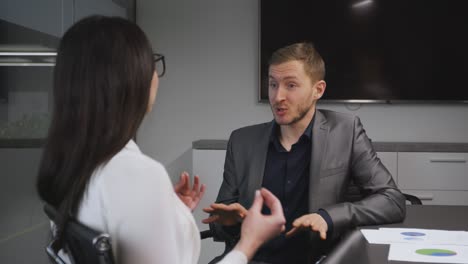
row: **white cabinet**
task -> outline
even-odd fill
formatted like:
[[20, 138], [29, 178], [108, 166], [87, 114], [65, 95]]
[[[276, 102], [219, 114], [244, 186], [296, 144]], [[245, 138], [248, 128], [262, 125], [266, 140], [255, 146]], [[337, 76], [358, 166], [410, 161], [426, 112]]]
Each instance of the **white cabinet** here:
[[409, 194], [415, 195], [421, 200], [424, 205], [468, 205], [468, 191], [449, 191], [427, 190], [416, 190], [401, 188], [402, 192]]
[[[223, 169], [226, 150], [203, 150], [193, 149], [193, 175], [200, 175], [202, 183], [206, 184], [206, 191], [204, 196], [194, 213], [195, 220], [198, 226], [201, 231], [209, 229], [208, 225], [201, 223], [202, 219], [206, 218], [207, 214], [202, 211], [203, 208], [207, 207], [216, 200], [217, 194], [221, 185], [223, 177]], [[201, 264], [208, 263], [215, 257], [221, 255], [224, 251], [224, 242], [214, 242], [212, 238], [202, 240], [199, 262]]]
[[378, 152], [377, 155], [392, 175], [399, 188], [405, 193], [414, 195], [421, 199], [423, 204], [447, 205], [468, 205], [468, 153], [421, 152]]
[[454, 205], [468, 205], [468, 153], [444, 153], [436, 152], [432, 153], [422, 152], [398, 152], [398, 182], [399, 186], [404, 192], [418, 196], [423, 202], [423, 204]]
[[460, 153], [408, 153], [400, 152], [398, 155], [398, 168], [399, 182], [403, 188], [421, 190], [468, 190], [468, 179], [467, 175], [468, 169], [468, 164], [467, 162], [468, 154]]

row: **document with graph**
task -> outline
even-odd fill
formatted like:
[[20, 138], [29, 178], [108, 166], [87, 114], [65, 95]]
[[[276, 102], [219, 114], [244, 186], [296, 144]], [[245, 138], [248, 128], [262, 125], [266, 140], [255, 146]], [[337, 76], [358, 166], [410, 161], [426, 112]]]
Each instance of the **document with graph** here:
[[436, 244], [459, 245], [468, 246], [468, 232], [462, 231], [453, 231], [429, 229], [396, 228], [381, 228], [379, 229], [361, 229], [362, 233], [369, 243], [378, 244], [406, 243], [415, 244]]
[[417, 262], [434, 263], [461, 263], [463, 264], [468, 263], [468, 246], [445, 245], [417, 244], [413, 244], [395, 243], [390, 245], [388, 260], [399, 261]]

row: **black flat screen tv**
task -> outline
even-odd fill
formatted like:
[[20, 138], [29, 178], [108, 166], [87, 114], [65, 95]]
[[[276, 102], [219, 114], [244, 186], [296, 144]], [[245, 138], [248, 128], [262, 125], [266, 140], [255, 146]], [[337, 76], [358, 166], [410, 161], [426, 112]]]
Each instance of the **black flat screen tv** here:
[[268, 59], [276, 49], [296, 42], [311, 41], [325, 60], [327, 89], [321, 101], [330, 102], [381, 102], [452, 103], [468, 103], [468, 1], [462, 0], [260, 0], [260, 101], [268, 100]]
[[6, 103], [8, 98], [8, 93], [7, 86], [8, 88], [7, 78], [7, 74], [5, 69], [3, 68], [5, 67], [0, 66], [0, 104], [2, 103]]

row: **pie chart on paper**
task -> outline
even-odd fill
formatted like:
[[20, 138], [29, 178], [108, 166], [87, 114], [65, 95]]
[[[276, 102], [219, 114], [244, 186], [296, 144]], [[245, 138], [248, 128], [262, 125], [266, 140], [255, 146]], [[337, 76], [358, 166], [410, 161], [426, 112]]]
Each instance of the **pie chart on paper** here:
[[416, 250], [416, 253], [422, 255], [430, 256], [443, 257], [448, 257], [457, 255], [457, 253], [456, 252], [451, 250], [441, 249], [427, 248], [429, 249], [420, 249]]
[[416, 241], [423, 241], [426, 236], [426, 234], [421, 232], [402, 232], [401, 235], [403, 235], [403, 239], [405, 240]]
[[419, 237], [426, 236], [426, 234], [425, 233], [417, 232], [402, 232], [401, 234], [405, 236], [414, 237]]

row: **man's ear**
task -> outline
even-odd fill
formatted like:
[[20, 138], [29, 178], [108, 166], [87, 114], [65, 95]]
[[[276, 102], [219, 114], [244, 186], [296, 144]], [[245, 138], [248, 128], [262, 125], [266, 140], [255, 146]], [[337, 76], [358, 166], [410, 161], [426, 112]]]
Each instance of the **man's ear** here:
[[323, 95], [325, 91], [326, 87], [326, 82], [324, 80], [320, 80], [315, 84], [314, 91], [315, 89], [314, 99], [320, 99]]

